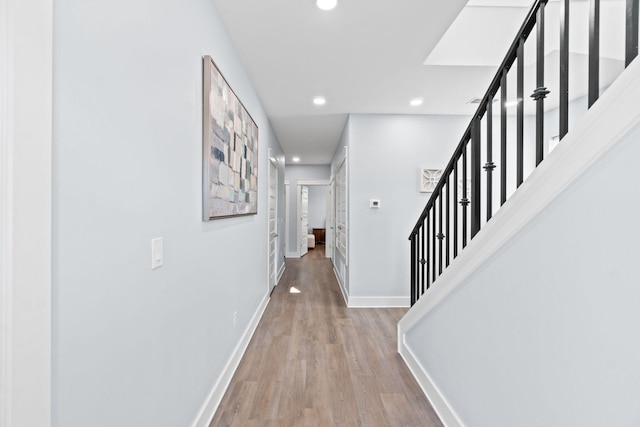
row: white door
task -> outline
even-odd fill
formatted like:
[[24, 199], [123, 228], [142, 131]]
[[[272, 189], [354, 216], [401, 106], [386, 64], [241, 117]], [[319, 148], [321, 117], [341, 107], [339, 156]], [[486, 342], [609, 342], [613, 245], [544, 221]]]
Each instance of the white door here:
[[299, 224], [300, 222], [299, 233], [300, 257], [304, 256], [308, 251], [308, 242], [307, 238], [308, 234], [308, 186], [300, 186], [299, 199]]
[[347, 250], [348, 225], [347, 222], [347, 187], [346, 164], [346, 160], [341, 163], [336, 173], [335, 186], [335, 248], [337, 259], [335, 264], [339, 264], [337, 271], [344, 285], [344, 282], [346, 266], [348, 265]]
[[333, 178], [328, 188], [326, 207], [326, 219], [325, 248], [325, 254], [326, 258], [333, 258], [334, 239], [335, 221], [335, 182]]
[[277, 218], [277, 166], [273, 161], [269, 161], [269, 200], [268, 205], [269, 243], [268, 247], [269, 257], [268, 263], [269, 267], [269, 290], [271, 291], [276, 286], [278, 247]]

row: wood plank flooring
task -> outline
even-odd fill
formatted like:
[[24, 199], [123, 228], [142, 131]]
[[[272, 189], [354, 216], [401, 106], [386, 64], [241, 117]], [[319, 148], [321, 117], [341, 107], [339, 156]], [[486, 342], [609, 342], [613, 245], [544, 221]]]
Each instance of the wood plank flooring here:
[[[210, 426], [373, 426], [441, 426], [439, 419], [396, 351], [396, 324], [407, 309], [347, 309], [328, 259], [324, 258], [324, 246], [319, 245], [302, 258], [286, 260], [286, 272], [275, 290], [248, 348]], [[293, 287], [301, 293], [290, 293]]]

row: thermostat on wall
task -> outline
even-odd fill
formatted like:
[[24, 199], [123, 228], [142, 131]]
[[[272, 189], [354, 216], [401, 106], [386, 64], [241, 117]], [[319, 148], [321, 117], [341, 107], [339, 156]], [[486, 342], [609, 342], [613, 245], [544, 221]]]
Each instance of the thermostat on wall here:
[[380, 208], [380, 200], [378, 199], [370, 199], [370, 208]]

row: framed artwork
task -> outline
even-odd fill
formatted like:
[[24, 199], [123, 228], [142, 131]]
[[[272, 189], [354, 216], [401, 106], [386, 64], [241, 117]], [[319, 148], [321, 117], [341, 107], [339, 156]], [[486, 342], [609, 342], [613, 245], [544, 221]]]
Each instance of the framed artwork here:
[[436, 169], [420, 168], [420, 192], [427, 193], [433, 192], [436, 186], [442, 175], [443, 171], [442, 169]]
[[203, 221], [242, 215], [257, 214], [258, 184], [258, 127], [244, 106], [230, 87], [210, 56], [204, 56], [203, 106]]

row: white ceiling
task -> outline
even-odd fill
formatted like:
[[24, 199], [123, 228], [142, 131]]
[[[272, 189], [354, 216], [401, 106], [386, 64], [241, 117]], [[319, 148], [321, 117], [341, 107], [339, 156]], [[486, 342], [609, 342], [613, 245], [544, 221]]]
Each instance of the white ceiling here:
[[[472, 98], [482, 96], [528, 11], [531, 0], [471, 0], [465, 9], [467, 0], [340, 0], [333, 11], [321, 11], [315, 5], [315, 0], [213, 0], [248, 72], [290, 164], [293, 156], [301, 157], [301, 164], [329, 164], [332, 158], [349, 113], [410, 114], [473, 114], [477, 106], [466, 103]], [[610, 59], [607, 70], [621, 68], [616, 34], [600, 43]], [[548, 24], [546, 52], [551, 64], [557, 56], [556, 26]], [[605, 18], [611, 7], [625, 7], [622, 0], [603, 2], [602, 13]], [[547, 22], [557, 22], [557, 4], [550, 2]], [[586, 53], [584, 44], [572, 43], [571, 50], [579, 57]], [[327, 104], [319, 107], [312, 104], [313, 96], [326, 96]], [[424, 105], [412, 108], [408, 102], [415, 97], [424, 98]], [[579, 2], [576, 15], [585, 13], [587, 3]], [[584, 30], [580, 25], [571, 25], [572, 33]], [[581, 90], [574, 90], [571, 97], [581, 96]], [[616, 73], [605, 71], [603, 80]]]

